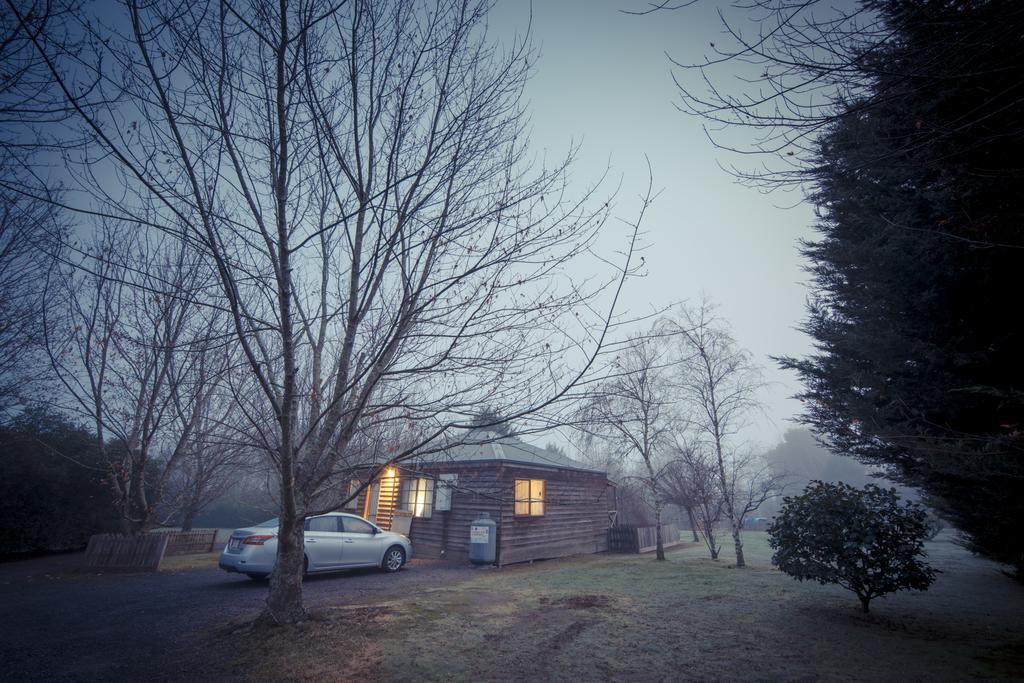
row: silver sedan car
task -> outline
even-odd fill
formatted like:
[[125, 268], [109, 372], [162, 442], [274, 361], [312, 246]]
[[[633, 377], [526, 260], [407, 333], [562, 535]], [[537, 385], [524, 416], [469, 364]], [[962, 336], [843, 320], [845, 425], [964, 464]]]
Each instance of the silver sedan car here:
[[[412, 556], [412, 546], [409, 538], [400, 534], [385, 531], [361, 517], [342, 512], [306, 518], [304, 535], [305, 555], [305, 572], [314, 573], [364, 567], [379, 567], [389, 572], [398, 571]], [[235, 529], [220, 556], [219, 566], [226, 571], [246, 574], [253, 579], [265, 579], [273, 569], [277, 551], [278, 519], [274, 518], [250, 528]]]

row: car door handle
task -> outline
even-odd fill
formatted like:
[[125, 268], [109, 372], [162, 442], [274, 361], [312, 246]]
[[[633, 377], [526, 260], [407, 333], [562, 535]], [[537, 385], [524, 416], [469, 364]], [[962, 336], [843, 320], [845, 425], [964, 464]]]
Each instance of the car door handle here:
[[349, 544], [354, 543], [354, 541], [350, 539], [346, 539], [345, 538], [344, 543]]
[[316, 539], [307, 539], [306, 538], [305, 543], [309, 544], [310, 543], [315, 543], [317, 542]]

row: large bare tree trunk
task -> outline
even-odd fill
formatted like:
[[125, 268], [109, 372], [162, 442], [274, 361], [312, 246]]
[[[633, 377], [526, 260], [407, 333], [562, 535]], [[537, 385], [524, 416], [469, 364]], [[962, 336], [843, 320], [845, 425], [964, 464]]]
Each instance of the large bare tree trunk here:
[[662, 513], [663, 505], [660, 499], [656, 499], [655, 506], [656, 534], [656, 560], [666, 560], [665, 555], [662, 530]]
[[270, 578], [270, 589], [266, 602], [267, 608], [260, 617], [262, 622], [276, 625], [297, 623], [305, 620], [307, 615], [302, 598], [302, 584], [305, 565], [303, 532], [304, 518], [293, 510], [282, 510], [278, 538], [278, 549], [275, 566]]
[[737, 519], [735, 504], [735, 492], [730, 485], [730, 481], [726, 474], [724, 457], [722, 452], [721, 441], [716, 425], [714, 434], [722, 497], [729, 522], [735, 550], [735, 566], [744, 568], [745, 562], [740, 531], [742, 524], [742, 519]]
[[731, 527], [732, 535], [734, 543], [736, 563], [736, 567], [745, 567], [745, 562], [743, 548], [740, 534], [740, 530], [742, 526], [742, 520], [732, 522]]
[[692, 540], [695, 544], [700, 540], [697, 529], [694, 512], [692, 507], [686, 506], [684, 508], [688, 518], [691, 529], [692, 536]]

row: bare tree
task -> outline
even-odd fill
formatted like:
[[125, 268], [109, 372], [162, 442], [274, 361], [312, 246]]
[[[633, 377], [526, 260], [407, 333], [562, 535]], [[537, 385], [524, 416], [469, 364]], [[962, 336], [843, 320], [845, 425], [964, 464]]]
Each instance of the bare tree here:
[[172, 472], [192, 444], [196, 428], [206, 419], [210, 386], [216, 378], [210, 361], [212, 317], [198, 311], [194, 298], [202, 283], [203, 270], [186, 248], [149, 243], [122, 226], [105, 226], [95, 244], [80, 250], [76, 264], [52, 269], [43, 315], [44, 344], [52, 369], [64, 389], [66, 409], [91, 421], [103, 456], [110, 468], [109, 479], [125, 532], [140, 533], [154, 525]]
[[[892, 75], [904, 67], [880, 61], [876, 56], [899, 32], [884, 21], [877, 2], [829, 3], [818, 0], [741, 0], [720, 11], [721, 31], [701, 58], [670, 58], [681, 111], [707, 121], [707, 133], [718, 149], [763, 158], [756, 168], [731, 168], [734, 175], [751, 184], [767, 188], [808, 184], [808, 170], [817, 163], [816, 139], [845, 115], [855, 117], [885, 101], [891, 93], [871, 94], [871, 87], [881, 73]], [[740, 147], [720, 133], [725, 128], [743, 129], [752, 133]], [[674, 10], [693, 3], [666, 3], [653, 10]], [[909, 70], [900, 77], [910, 81], [921, 75]], [[847, 101], [858, 103], [851, 111], [844, 111]]]
[[[39, 401], [46, 388], [46, 378], [37, 368], [45, 364], [41, 352], [39, 323], [42, 286], [52, 258], [68, 227], [58, 209], [48, 201], [37, 201], [31, 192], [26, 193], [26, 181], [47, 164], [46, 152], [67, 142], [50, 136], [50, 126], [67, 118], [69, 111], [63, 97], [52, 88], [52, 77], [35, 46], [36, 41], [71, 53], [76, 46], [66, 30], [68, 19], [78, 9], [75, 0], [18, 0], [19, 13], [0, 12], [0, 420], [9, 418], [29, 402]], [[59, 197], [59, 188], [52, 188], [45, 194], [55, 202]]]
[[677, 505], [686, 511], [694, 531], [694, 542], [703, 539], [712, 558], [717, 560], [720, 548], [716, 535], [716, 527], [722, 517], [723, 501], [718, 483], [718, 468], [713, 456], [705, 449], [699, 449], [687, 444], [677, 444], [675, 448], [676, 458], [665, 466], [663, 481], [666, 502]]
[[644, 473], [639, 477], [647, 490], [655, 514], [657, 560], [665, 560], [661, 521], [665, 495], [661, 480], [663, 452], [670, 446], [673, 433], [678, 427], [678, 419], [674, 409], [670, 376], [671, 368], [668, 351], [660, 338], [653, 336], [635, 336], [623, 343], [608, 368], [608, 377], [595, 386], [592, 395], [584, 405], [580, 420], [583, 428], [608, 440], [624, 458], [637, 457]]
[[53, 86], [52, 76], [36, 45], [44, 45], [47, 49], [72, 54], [77, 50], [76, 42], [68, 28], [72, 18], [79, 9], [77, 0], [20, 0], [12, 3], [16, 10], [0, 13], [0, 185], [6, 190], [21, 190], [19, 167], [27, 171], [31, 165], [32, 153], [68, 143], [54, 138], [49, 125], [67, 119], [70, 111], [64, 98]]
[[231, 389], [229, 374], [238, 370], [233, 366], [237, 360], [233, 345], [224, 345], [206, 352], [199, 360], [198, 377], [204, 378], [202, 385], [197, 388], [197, 422], [188, 435], [180, 457], [171, 473], [163, 503], [168, 510], [168, 517], [176, 518], [183, 531], [191, 530], [196, 517], [208, 506], [220, 498], [243, 477], [258, 471], [266, 463], [258, 454], [258, 448], [246, 435], [246, 428]]
[[41, 337], [39, 324], [43, 287], [51, 253], [61, 240], [64, 230], [52, 207], [0, 190], [0, 420], [9, 418], [18, 406], [37, 398], [43, 389], [38, 367], [42, 358]]
[[715, 316], [714, 307], [706, 299], [694, 307], [680, 306], [676, 315], [665, 320], [663, 324], [674, 335], [679, 370], [676, 380], [681, 401], [687, 406], [689, 420], [699, 442], [708, 448], [714, 459], [724, 512], [730, 524], [735, 550], [737, 566], [745, 566], [741, 535], [744, 514], [748, 511], [746, 468], [747, 458], [739, 453], [737, 439], [752, 413], [759, 409], [757, 394], [763, 385], [760, 372], [747, 352], [737, 347], [726, 326]]
[[[363, 463], [378, 468], [445, 446], [482, 404], [517, 422], [563, 396], [591, 364], [607, 328], [607, 315], [630, 262], [600, 281], [573, 284], [569, 268], [585, 268], [609, 204], [592, 202], [594, 189], [572, 199], [567, 193], [569, 160], [534, 166], [527, 154], [522, 93], [533, 56], [525, 39], [500, 50], [487, 36], [485, 19], [490, 2], [445, 0], [430, 8], [402, 2], [241, 2], [206, 0], [188, 4], [127, 1], [126, 36], [83, 21], [103, 59], [56, 56], [37, 44], [92, 144], [67, 158], [90, 197], [107, 213], [177, 237], [216, 271], [220, 291], [205, 293], [230, 315], [235, 340], [248, 368], [248, 384], [235, 386], [235, 396], [254, 438], [277, 474], [280, 502], [278, 553], [264, 617], [273, 624], [302, 621], [303, 518], [326, 507], [341, 478]], [[369, 460], [358, 435], [391, 424], [414, 425], [415, 442], [384, 450], [385, 458]], [[100, 92], [78, 95], [90, 77], [101, 83]]]
[[785, 487], [785, 474], [776, 472], [764, 457], [748, 453], [738, 453], [733, 458], [727, 471], [728, 478], [726, 483], [729, 493], [724, 498], [731, 500], [734, 507], [734, 516], [740, 520], [741, 529], [748, 516], [754, 513], [766, 502], [780, 495]]
[[695, 515], [696, 502], [693, 489], [686, 477], [686, 473], [682, 471], [672, 472], [672, 487], [668, 486], [669, 470], [678, 470], [680, 463], [673, 461], [666, 465], [663, 480], [665, 480], [665, 488], [664, 503], [676, 506], [681, 513], [685, 513], [687, 522], [691, 532], [693, 542], [699, 542], [698, 524]]

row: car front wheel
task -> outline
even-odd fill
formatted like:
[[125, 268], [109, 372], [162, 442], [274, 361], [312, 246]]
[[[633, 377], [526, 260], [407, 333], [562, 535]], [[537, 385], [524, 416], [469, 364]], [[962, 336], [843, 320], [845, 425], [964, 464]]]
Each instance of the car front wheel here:
[[405, 559], [405, 552], [400, 546], [393, 546], [386, 551], [382, 563], [382, 568], [387, 572], [396, 572], [404, 565]]

